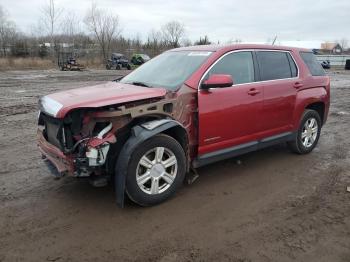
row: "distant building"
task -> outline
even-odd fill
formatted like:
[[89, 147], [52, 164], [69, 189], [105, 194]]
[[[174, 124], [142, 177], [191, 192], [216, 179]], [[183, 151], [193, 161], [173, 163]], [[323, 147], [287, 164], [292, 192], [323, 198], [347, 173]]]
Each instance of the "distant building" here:
[[339, 43], [335, 43], [325, 42], [327, 43], [322, 43], [321, 46], [321, 50], [324, 52], [322, 53], [338, 54], [342, 54], [343, 51], [341, 45]]
[[50, 48], [51, 47], [51, 43], [43, 43], [38, 45], [41, 47], [45, 47]]

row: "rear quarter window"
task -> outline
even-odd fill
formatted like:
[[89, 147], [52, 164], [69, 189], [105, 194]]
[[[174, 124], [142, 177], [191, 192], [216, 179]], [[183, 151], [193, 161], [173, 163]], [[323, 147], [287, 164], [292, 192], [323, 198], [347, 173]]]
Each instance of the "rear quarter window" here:
[[322, 76], [326, 75], [321, 65], [317, 60], [315, 55], [311, 52], [300, 52], [300, 56], [301, 56], [304, 62], [307, 66], [310, 72], [313, 76]]

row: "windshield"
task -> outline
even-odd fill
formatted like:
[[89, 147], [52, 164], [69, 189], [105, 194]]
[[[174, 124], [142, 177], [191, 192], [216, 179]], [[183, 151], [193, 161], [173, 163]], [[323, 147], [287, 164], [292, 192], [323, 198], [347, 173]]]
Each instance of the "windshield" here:
[[163, 87], [169, 90], [175, 90], [186, 81], [193, 72], [198, 69], [201, 64], [209, 58], [211, 52], [195, 51], [175, 51], [173, 52], [166, 52], [152, 59], [122, 79], [120, 82], [130, 84], [136, 83], [151, 87]]

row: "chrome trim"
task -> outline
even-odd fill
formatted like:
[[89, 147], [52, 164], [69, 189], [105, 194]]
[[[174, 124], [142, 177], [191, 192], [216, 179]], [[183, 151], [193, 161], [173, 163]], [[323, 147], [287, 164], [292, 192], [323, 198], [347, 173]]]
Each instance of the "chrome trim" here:
[[[198, 89], [199, 91], [202, 82], [204, 78], [208, 72], [209, 71], [222, 59], [226, 56], [233, 53], [244, 52], [260, 52], [258, 51], [280, 52], [289, 53], [293, 60], [297, 68], [298, 75], [295, 77], [278, 79], [268, 80], [250, 82], [248, 83], [234, 84], [230, 87], [239, 86], [242, 85], [246, 85], [260, 83], [270, 82], [275, 81], [286, 80], [295, 79], [299, 79], [300, 75], [300, 72], [299, 67], [296, 61], [291, 52], [292, 51], [285, 50], [281, 50], [275, 49], [277, 50], [269, 49], [238, 49], [240, 50], [235, 50], [228, 52], [224, 54], [215, 61], [205, 72], [202, 76], [199, 82]], [[216, 88], [209, 88], [212, 89], [218, 89]], [[229, 87], [227, 87], [227, 88], [231, 88]]]
[[62, 109], [63, 105], [55, 100], [47, 96], [43, 96], [39, 101], [40, 110], [45, 113], [54, 117], [56, 117], [59, 111]]

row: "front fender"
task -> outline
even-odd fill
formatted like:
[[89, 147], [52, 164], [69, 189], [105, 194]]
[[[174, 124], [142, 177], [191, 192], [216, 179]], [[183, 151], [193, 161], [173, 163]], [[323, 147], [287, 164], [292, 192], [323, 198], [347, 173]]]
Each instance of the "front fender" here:
[[130, 137], [123, 146], [119, 155], [115, 169], [115, 187], [116, 201], [118, 206], [124, 207], [125, 189], [125, 184], [127, 172], [128, 164], [130, 160], [132, 152], [143, 142], [148, 139], [160, 133], [173, 127], [178, 126], [183, 127], [180, 123], [174, 120], [170, 119], [162, 119], [160, 120], [156, 120], [144, 123], [141, 125], [137, 125], [132, 128]]

